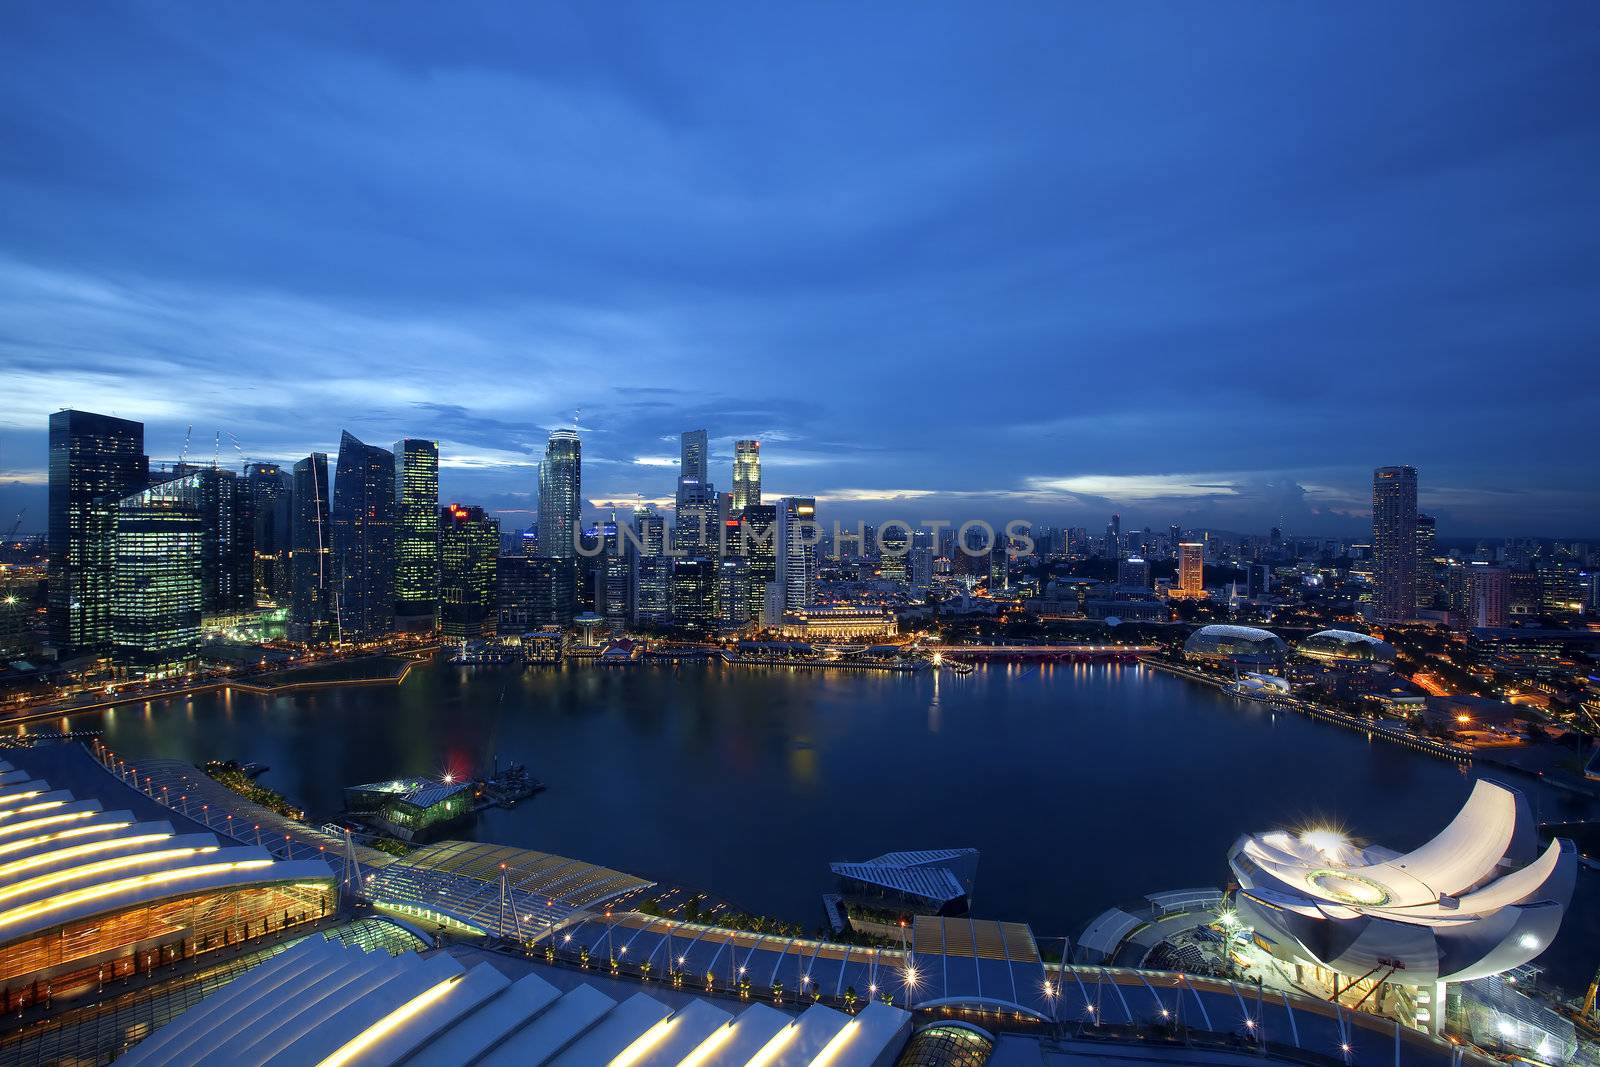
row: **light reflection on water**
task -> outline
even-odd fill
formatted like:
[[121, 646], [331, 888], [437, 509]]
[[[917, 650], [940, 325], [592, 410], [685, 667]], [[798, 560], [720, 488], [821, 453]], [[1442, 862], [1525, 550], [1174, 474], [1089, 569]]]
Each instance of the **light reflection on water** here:
[[[968, 676], [732, 668], [709, 665], [621, 668], [463, 668], [437, 664], [414, 671], [402, 687], [356, 687], [274, 697], [205, 694], [119, 717], [112, 711], [73, 719], [73, 729], [101, 728], [123, 757], [231, 758], [270, 765], [265, 782], [324, 817], [338, 811], [342, 786], [408, 774], [487, 773], [496, 759], [522, 761], [550, 790], [512, 811], [488, 811], [469, 832], [471, 836], [581, 857], [654, 878], [704, 887], [743, 906], [812, 925], [821, 921], [819, 895], [830, 888], [827, 863], [898, 849], [972, 846], [982, 850], [974, 900], [977, 915], [1030, 921], [1041, 938], [1077, 933], [1094, 913], [1152, 891], [1225, 883], [1227, 847], [1244, 831], [1331, 821], [1404, 849], [1439, 829], [1467, 796], [1472, 776], [1457, 765], [1220, 694], [1138, 666], [1018, 665], [982, 668]], [[1588, 907], [1576, 938], [1600, 945], [1600, 918]], [[1595, 963], [1577, 952], [1570, 981], [1586, 980]], [[1594, 873], [1579, 880], [1585, 902], [1597, 896]], [[1557, 799], [1542, 796], [1544, 818], [1562, 817]]]

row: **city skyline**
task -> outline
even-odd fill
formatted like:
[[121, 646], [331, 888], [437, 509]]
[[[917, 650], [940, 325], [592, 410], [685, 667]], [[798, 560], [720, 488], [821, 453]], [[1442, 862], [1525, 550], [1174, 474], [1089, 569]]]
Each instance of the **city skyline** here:
[[592, 502], [670, 499], [680, 431], [708, 428], [714, 483], [727, 487], [735, 439], [762, 439], [766, 495], [807, 495], [844, 520], [916, 510], [1098, 525], [1113, 510], [1138, 523], [1352, 535], [1366, 523], [1371, 469], [1400, 462], [1422, 471], [1421, 507], [1439, 520], [1440, 536], [1594, 537], [1600, 523], [1583, 430], [1600, 386], [1589, 371], [1600, 205], [1594, 185], [1597, 12], [1570, 4], [1532, 18], [1494, 9], [1350, 10], [1333, 20], [1287, 10], [1245, 19], [1014, 17], [876, 11], [840, 13], [723, 12], [689, 32], [647, 9], [637, 38], [603, 12], [499, 13], [448, 23], [325, 12], [289, 27], [240, 10], [174, 18], [140, 8], [43, 19], [20, 8], [4, 15], [0, 96], [11, 119], [0, 203], [0, 366], [10, 394], [0, 419], [0, 514], [43, 530], [46, 417], [65, 406], [144, 421], [152, 457], [176, 459], [192, 424], [189, 458], [294, 462], [313, 450], [335, 455], [341, 429], [367, 441], [438, 440], [443, 494], [507, 517], [532, 509], [537, 464], [550, 429], [578, 423]]

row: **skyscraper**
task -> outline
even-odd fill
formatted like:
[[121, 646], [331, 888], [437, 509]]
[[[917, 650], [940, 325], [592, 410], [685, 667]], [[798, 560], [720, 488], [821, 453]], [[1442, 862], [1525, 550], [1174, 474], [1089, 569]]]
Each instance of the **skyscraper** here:
[[680, 476], [678, 481], [672, 544], [676, 552], [685, 555], [714, 555], [718, 534], [719, 517], [718, 496], [714, 487], [708, 483], [688, 476]]
[[1436, 521], [1432, 516], [1418, 514], [1416, 524], [1416, 607], [1420, 610], [1432, 610], [1440, 592], [1435, 561]]
[[671, 611], [670, 588], [671, 558], [665, 555], [666, 537], [664, 518], [649, 508], [636, 509], [633, 520], [634, 532], [638, 545], [633, 554], [633, 617], [635, 622], [662, 625], [670, 621]]
[[782, 589], [784, 612], [801, 612], [814, 605], [817, 568], [816, 545], [818, 532], [815, 520], [815, 498], [788, 497], [780, 500], [777, 510], [777, 579]]
[[710, 626], [716, 622], [716, 604], [718, 561], [703, 556], [699, 557], [672, 559], [671, 596], [673, 621], [679, 625], [698, 626]]
[[396, 518], [395, 547], [395, 610], [398, 625], [407, 629], [432, 630], [439, 622], [441, 589], [440, 564], [441, 515], [439, 505], [439, 455], [436, 441], [404, 439], [394, 445]]
[[777, 508], [772, 505], [752, 504], [746, 506], [740, 520], [739, 551], [748, 561], [746, 581], [750, 604], [749, 617], [761, 618], [768, 585], [777, 579]]
[[1417, 470], [1410, 466], [1379, 467], [1374, 471], [1372, 511], [1376, 617], [1383, 621], [1401, 621], [1415, 617], [1416, 608], [1417, 520]]
[[207, 486], [203, 473], [195, 472], [128, 496], [119, 502], [116, 525], [112, 609], [112, 629], [117, 663], [144, 677], [158, 677], [187, 668], [198, 658], [204, 593], [203, 564]]
[[213, 465], [177, 463], [171, 473], [178, 478], [194, 479], [204, 534], [202, 542], [202, 611], [207, 616], [238, 614], [254, 606], [254, 524], [251, 512], [250, 489], [233, 471]]
[[142, 423], [71, 409], [51, 413], [49, 424], [48, 551], [48, 621], [51, 644], [64, 655], [107, 651], [112, 639], [112, 588], [117, 510], [121, 500], [147, 487], [148, 463]]
[[681, 436], [681, 449], [680, 472], [681, 476], [694, 479], [702, 483], [708, 482], [708, 441], [706, 431], [702, 429], [683, 432]]
[[291, 594], [289, 635], [292, 640], [310, 643], [324, 642], [334, 636], [331, 627], [331, 591], [333, 580], [331, 549], [330, 501], [327, 453], [316, 452], [296, 463], [293, 469], [291, 544]]
[[1481, 628], [1504, 628], [1509, 622], [1509, 599], [1508, 574], [1504, 568], [1475, 562], [1468, 567], [1471, 580], [1471, 600], [1469, 626]]
[[581, 444], [576, 430], [558, 429], [550, 434], [539, 474], [538, 532], [541, 556], [571, 560], [576, 558], [575, 533], [580, 517], [581, 501]]
[[333, 554], [336, 589], [335, 617], [340, 641], [369, 641], [394, 631], [395, 461], [391, 451], [366, 444], [347, 432], [342, 432], [334, 492], [332, 515]]
[[453, 504], [435, 511], [440, 564], [441, 630], [446, 638], [464, 640], [491, 635], [497, 622], [497, 567], [499, 551], [499, 521], [486, 516], [481, 507]]
[[291, 598], [291, 544], [290, 537], [292, 506], [291, 483], [280, 466], [272, 463], [251, 463], [246, 470], [245, 483], [250, 499], [250, 513], [253, 530], [253, 553], [252, 580], [256, 605], [286, 606]]
[[1204, 583], [1204, 564], [1205, 544], [1201, 542], [1181, 542], [1178, 547], [1179, 553], [1179, 575], [1178, 588], [1172, 592], [1173, 596], [1188, 599], [1201, 599], [1205, 598]]
[[730, 518], [741, 516], [747, 507], [761, 504], [761, 444], [759, 440], [748, 439], [735, 441], [732, 489], [732, 514]]

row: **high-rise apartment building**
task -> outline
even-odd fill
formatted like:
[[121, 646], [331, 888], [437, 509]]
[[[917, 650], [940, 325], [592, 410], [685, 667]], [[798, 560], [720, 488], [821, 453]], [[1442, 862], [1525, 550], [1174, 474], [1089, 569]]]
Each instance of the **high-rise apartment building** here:
[[398, 627], [431, 630], [439, 623], [441, 591], [441, 515], [439, 505], [439, 455], [436, 441], [405, 438], [394, 445], [395, 479], [395, 610]]
[[1471, 579], [1471, 612], [1470, 625], [1477, 628], [1500, 628], [1508, 625], [1510, 610], [1510, 594], [1507, 570], [1501, 567], [1475, 563], [1468, 566]]
[[487, 516], [481, 507], [452, 504], [435, 510], [440, 566], [440, 608], [441, 630], [445, 637], [460, 641], [491, 635], [497, 622], [497, 567], [500, 543], [500, 521]]
[[144, 450], [144, 429], [141, 423], [77, 410], [62, 410], [49, 415], [48, 555], [48, 625], [51, 644], [63, 655], [109, 651], [112, 639], [112, 591], [117, 513], [121, 500], [148, 487], [148, 459]]
[[1372, 513], [1376, 617], [1384, 621], [1401, 621], [1415, 617], [1417, 597], [1416, 583], [1417, 563], [1417, 470], [1410, 466], [1386, 466], [1374, 471]]
[[192, 667], [199, 654], [204, 591], [205, 510], [208, 487], [200, 471], [163, 482], [121, 500], [116, 522], [112, 609], [112, 627], [116, 664], [142, 677], [163, 677]]
[[1201, 599], [1205, 598], [1204, 580], [1205, 543], [1192, 542], [1179, 542], [1178, 551], [1179, 572], [1177, 588], [1172, 591], [1172, 596], [1187, 599]]
[[735, 441], [732, 492], [732, 514], [728, 517], [737, 519], [748, 507], [761, 504], [761, 444], [759, 440], [746, 439]]
[[325, 642], [336, 636], [332, 629], [332, 595], [333, 581], [330, 486], [328, 480], [328, 458], [326, 453], [317, 452], [297, 462], [293, 469], [291, 542], [291, 588], [289, 634], [292, 640], [309, 643]]
[[1416, 525], [1416, 605], [1419, 610], [1430, 610], [1436, 607], [1442, 591], [1438, 577], [1438, 568], [1435, 561], [1436, 521], [1432, 516], [1418, 514]]
[[332, 515], [333, 553], [336, 588], [335, 616], [340, 641], [369, 641], [394, 632], [395, 464], [393, 452], [364, 443], [346, 431], [342, 434], [334, 490]]

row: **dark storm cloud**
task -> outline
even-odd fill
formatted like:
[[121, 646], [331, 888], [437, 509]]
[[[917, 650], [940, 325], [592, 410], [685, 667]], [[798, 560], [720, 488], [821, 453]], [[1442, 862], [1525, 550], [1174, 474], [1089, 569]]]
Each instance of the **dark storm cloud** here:
[[0, 14], [0, 477], [0, 507], [38, 495], [47, 411], [67, 404], [145, 419], [155, 455], [175, 456], [186, 435], [265, 459], [334, 449], [341, 427], [381, 443], [409, 434], [440, 439], [448, 494], [521, 508], [545, 433], [575, 421], [584, 429], [591, 496], [669, 495], [678, 430], [705, 426], [724, 482], [732, 438], [762, 436], [770, 488], [819, 495], [843, 514], [917, 501], [926, 513], [978, 507], [1098, 523], [1112, 506], [1132, 520], [1356, 530], [1372, 465], [1414, 462], [1443, 532], [1600, 532], [1588, 429], [1600, 392], [1594, 349], [1600, 327], [1599, 10], [1591, 5], [1016, 7], [988, 10], [905, 5], [772, 7], [286, 5], [187, 7], [132, 3], [114, 6], [9, 5]]

